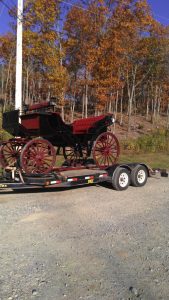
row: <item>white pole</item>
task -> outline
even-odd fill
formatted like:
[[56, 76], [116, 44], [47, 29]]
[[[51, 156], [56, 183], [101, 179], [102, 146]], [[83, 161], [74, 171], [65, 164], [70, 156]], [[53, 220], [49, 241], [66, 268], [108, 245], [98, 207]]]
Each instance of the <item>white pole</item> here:
[[23, 0], [18, 0], [17, 19], [17, 37], [16, 56], [16, 75], [15, 94], [15, 109], [19, 109], [21, 113], [22, 109], [22, 29], [23, 11]]

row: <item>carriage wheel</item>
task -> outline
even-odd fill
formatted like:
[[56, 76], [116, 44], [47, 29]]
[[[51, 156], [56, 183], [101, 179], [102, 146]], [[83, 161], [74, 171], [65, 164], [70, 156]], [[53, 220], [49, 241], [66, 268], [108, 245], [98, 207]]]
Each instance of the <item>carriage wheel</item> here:
[[46, 140], [41, 138], [37, 138], [30, 141], [25, 145], [21, 153], [20, 159], [20, 163], [23, 170], [27, 175], [30, 174], [45, 174], [50, 172], [53, 168], [55, 164], [56, 158], [56, 153], [54, 148], [51, 143]]
[[2, 167], [12, 167], [16, 166], [18, 160], [20, 156], [21, 151], [25, 143], [22, 139], [22, 141], [16, 140], [12, 140], [2, 144], [0, 148], [0, 159]]
[[93, 150], [93, 157], [97, 166], [100, 167], [104, 167], [104, 168], [112, 165], [116, 162], [119, 156], [120, 152], [120, 150], [119, 143], [115, 135], [110, 132], [105, 132], [98, 136], [98, 137], [95, 142], [95, 144]]
[[4, 145], [1, 145], [0, 148], [0, 166], [4, 168], [6, 165], [3, 155], [3, 154], [2, 150]]
[[87, 147], [79, 145], [75, 146], [65, 147], [63, 149], [63, 153], [64, 157], [68, 163], [69, 162], [71, 164], [85, 160], [88, 156], [88, 152]]

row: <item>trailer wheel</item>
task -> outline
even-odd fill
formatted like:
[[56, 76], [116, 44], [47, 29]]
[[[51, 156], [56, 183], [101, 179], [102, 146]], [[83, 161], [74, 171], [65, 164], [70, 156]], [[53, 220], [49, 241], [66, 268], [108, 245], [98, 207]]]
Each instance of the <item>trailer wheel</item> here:
[[148, 173], [146, 167], [142, 165], [139, 165], [137, 166], [132, 170], [131, 175], [131, 185], [137, 187], [141, 187], [145, 185], [147, 181], [148, 175]]
[[122, 191], [127, 189], [130, 183], [130, 172], [125, 168], [118, 168], [117, 170], [116, 168], [114, 175], [112, 179], [112, 185], [115, 190]]

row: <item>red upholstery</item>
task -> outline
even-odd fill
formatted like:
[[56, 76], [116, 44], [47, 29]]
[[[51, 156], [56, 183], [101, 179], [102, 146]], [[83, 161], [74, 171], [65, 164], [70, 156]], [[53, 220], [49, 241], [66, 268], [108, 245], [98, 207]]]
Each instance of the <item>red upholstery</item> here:
[[29, 130], [38, 130], [40, 127], [40, 118], [38, 113], [31, 113], [33, 114], [22, 115], [21, 118], [21, 125], [25, 128]]
[[73, 133], [76, 134], [81, 134], [85, 133], [84, 134], [88, 132], [88, 130], [92, 128], [93, 126], [94, 128], [95, 123], [101, 120], [106, 116], [104, 115], [102, 115], [97, 117], [93, 117], [77, 120], [76, 120], [72, 123], [73, 129]]

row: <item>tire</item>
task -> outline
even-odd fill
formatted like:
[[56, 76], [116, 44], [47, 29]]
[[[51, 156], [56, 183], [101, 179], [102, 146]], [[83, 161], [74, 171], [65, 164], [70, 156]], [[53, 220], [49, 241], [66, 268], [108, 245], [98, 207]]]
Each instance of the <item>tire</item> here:
[[130, 174], [129, 170], [128, 170], [125, 168], [117, 168], [114, 173], [112, 179], [112, 185], [115, 190], [120, 191], [126, 190], [130, 184]]
[[137, 166], [132, 170], [131, 175], [131, 185], [137, 187], [141, 187], [145, 185], [147, 181], [148, 176], [148, 172], [146, 167], [142, 165], [139, 165]]

